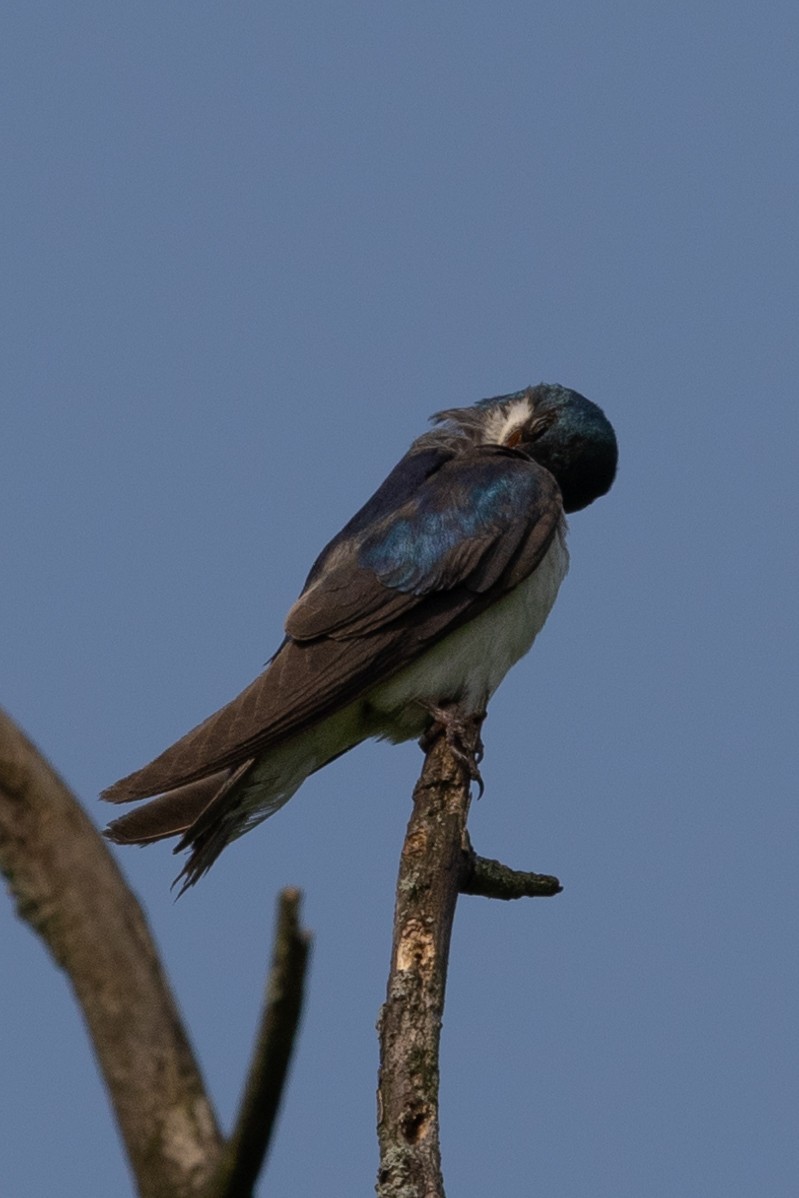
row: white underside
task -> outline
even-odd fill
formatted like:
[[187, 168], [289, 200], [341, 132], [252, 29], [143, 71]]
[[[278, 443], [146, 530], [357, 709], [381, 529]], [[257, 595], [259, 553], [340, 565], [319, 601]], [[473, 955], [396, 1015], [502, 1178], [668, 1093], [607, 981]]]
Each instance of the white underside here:
[[436, 645], [420, 658], [369, 694], [368, 705], [386, 721], [377, 735], [396, 742], [419, 736], [428, 720], [419, 703], [458, 702], [468, 713], [482, 710], [511, 667], [528, 652], [551, 610], [568, 566], [568, 555], [563, 538], [557, 535], [540, 565], [530, 577], [490, 608]]
[[235, 831], [238, 836], [273, 813], [289, 799], [308, 776], [336, 756], [372, 736], [398, 743], [421, 736], [430, 719], [426, 706], [457, 702], [465, 712], [480, 713], [510, 668], [529, 651], [553, 605], [569, 563], [564, 537], [557, 534], [544, 558], [532, 575], [497, 603], [429, 650], [419, 659], [351, 705], [267, 753], [255, 766], [239, 794], [249, 818]]

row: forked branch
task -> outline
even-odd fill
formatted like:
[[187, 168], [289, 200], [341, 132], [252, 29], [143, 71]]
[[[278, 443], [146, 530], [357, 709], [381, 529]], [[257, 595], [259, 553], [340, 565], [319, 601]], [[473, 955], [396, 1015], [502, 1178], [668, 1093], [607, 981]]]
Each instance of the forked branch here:
[[300, 1010], [309, 939], [298, 927], [299, 892], [286, 890], [281, 897], [274, 960], [263, 1021], [236, 1130], [230, 1143], [225, 1144], [144, 915], [105, 844], [69, 789], [8, 716], [0, 710], [0, 863], [21, 916], [37, 932], [70, 980], [86, 1020], [99, 1065], [107, 1085], [141, 1198], [244, 1197], [249, 1194], [264, 1158], [283, 1086]]

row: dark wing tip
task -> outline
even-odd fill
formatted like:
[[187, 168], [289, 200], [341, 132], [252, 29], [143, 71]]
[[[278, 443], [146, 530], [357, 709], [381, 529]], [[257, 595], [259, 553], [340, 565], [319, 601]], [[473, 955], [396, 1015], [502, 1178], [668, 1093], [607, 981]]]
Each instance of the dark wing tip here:
[[125, 785], [126, 779], [122, 779], [101, 791], [100, 796], [101, 800], [112, 803], [122, 803], [130, 800], [136, 796], [130, 795]]
[[222, 771], [164, 794], [111, 822], [103, 834], [116, 844], [145, 844], [172, 837], [184, 835], [199, 817], [214, 797], [224, 788], [229, 776], [227, 771]]
[[185, 826], [175, 826], [173, 819], [161, 820], [158, 813], [150, 811], [151, 803], [139, 809], [111, 822], [103, 831], [103, 835], [109, 840], [118, 845], [137, 845], [142, 846], [163, 839], [179, 835], [185, 830]]

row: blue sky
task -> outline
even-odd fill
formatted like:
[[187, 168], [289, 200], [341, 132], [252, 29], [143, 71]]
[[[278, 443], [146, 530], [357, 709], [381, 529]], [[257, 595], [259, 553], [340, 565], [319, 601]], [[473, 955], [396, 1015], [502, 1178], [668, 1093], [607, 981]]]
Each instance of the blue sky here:
[[[316, 553], [371, 492], [436, 410], [545, 380], [573, 386], [601, 404], [617, 427], [622, 463], [613, 493], [571, 520], [572, 569], [541, 639], [496, 695], [486, 727], [485, 795], [470, 819], [478, 851], [559, 876], [567, 889], [553, 902], [506, 905], [464, 898], [457, 911], [443, 1043], [443, 1154], [448, 1191], [462, 1198], [542, 1190], [568, 1198], [793, 1195], [797, 1170], [795, 482], [797, 432], [796, 11], [795, 4], [507, 3], [24, 3], [8, 0], [3, 17], [2, 352], [0, 698], [103, 823], [98, 790], [150, 757], [249, 682], [280, 641], [282, 621]], [[420, 757], [417, 748], [368, 745], [313, 778], [283, 812], [225, 854], [205, 881], [175, 905], [168, 889], [177, 865], [165, 847], [118, 855], [151, 920], [223, 1122], [234, 1113], [259, 1007], [277, 889], [299, 885], [316, 939], [304, 1028], [263, 1193], [304, 1198], [370, 1193], [374, 1177], [375, 1020], [385, 990], [395, 869]], [[69, 987], [6, 903], [0, 926], [0, 1117], [4, 1186], [13, 1197], [73, 1196], [131, 1194], [130, 1180]]]

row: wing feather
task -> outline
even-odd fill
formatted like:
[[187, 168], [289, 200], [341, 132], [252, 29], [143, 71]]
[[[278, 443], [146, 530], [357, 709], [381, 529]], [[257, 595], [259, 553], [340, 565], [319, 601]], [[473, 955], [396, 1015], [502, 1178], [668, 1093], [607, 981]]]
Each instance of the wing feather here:
[[115, 784], [102, 796], [115, 803], [154, 795], [237, 766], [363, 696], [378, 680], [383, 681], [528, 577], [543, 558], [563, 518], [559, 488], [549, 472], [519, 452], [483, 445], [457, 457], [447, 453], [426, 454], [425, 466], [404, 459], [376, 495], [321, 555], [286, 622], [287, 638], [267, 668], [238, 697], [196, 727], [147, 766]]

